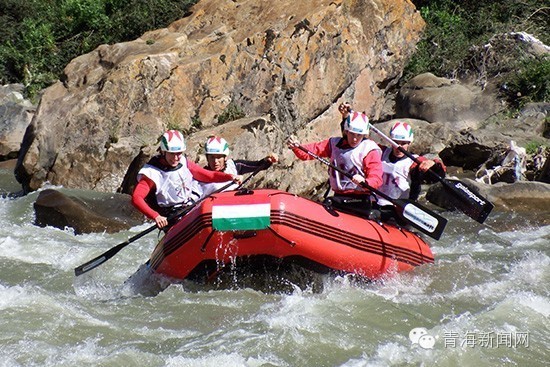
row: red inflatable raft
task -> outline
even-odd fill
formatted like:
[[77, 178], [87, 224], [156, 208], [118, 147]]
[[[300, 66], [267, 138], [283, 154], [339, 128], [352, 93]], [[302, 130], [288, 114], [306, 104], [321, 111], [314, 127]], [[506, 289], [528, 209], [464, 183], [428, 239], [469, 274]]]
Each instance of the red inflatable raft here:
[[207, 278], [228, 264], [239, 264], [239, 259], [249, 259], [255, 257], [270, 257], [309, 265], [313, 268], [355, 274], [374, 280], [388, 271], [405, 271], [426, 263], [434, 263], [433, 255], [427, 243], [417, 235], [407, 230], [344, 213], [326, 209], [322, 204], [283, 191], [264, 189], [251, 191], [226, 192], [213, 195], [200, 203], [169, 230], [153, 251], [149, 264], [153, 271], [178, 280]]

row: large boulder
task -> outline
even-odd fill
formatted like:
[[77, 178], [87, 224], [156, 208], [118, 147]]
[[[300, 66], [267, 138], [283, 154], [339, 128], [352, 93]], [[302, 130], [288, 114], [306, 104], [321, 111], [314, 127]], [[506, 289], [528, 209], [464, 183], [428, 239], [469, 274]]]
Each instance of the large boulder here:
[[[316, 138], [328, 131], [339, 133], [334, 103], [344, 98], [373, 115], [383, 108], [385, 94], [397, 81], [418, 40], [425, 23], [409, 0], [357, 0], [265, 1], [200, 0], [192, 9], [189, 15], [166, 28], [150, 32], [131, 42], [100, 46], [92, 52], [74, 59], [65, 69], [63, 79], [45, 90], [35, 117], [24, 137], [15, 174], [27, 192], [36, 190], [46, 182], [67, 187], [113, 192], [121, 186], [129, 165], [139, 157], [142, 147], [153, 146], [166, 127], [176, 127], [188, 133], [198, 129], [213, 128], [227, 115], [245, 115], [253, 119], [269, 115], [268, 129], [277, 126], [276, 138], [270, 142], [281, 152], [285, 148], [281, 143], [289, 133], [304, 132], [304, 137]], [[261, 146], [255, 145], [238, 158], [248, 158]], [[250, 128], [262, 133], [262, 124]], [[232, 143], [237, 136], [224, 136]], [[189, 152], [198, 147], [189, 145]]]
[[79, 190], [64, 190], [46, 189], [40, 192], [34, 204], [35, 218], [35, 224], [42, 227], [51, 226], [62, 229], [69, 227], [73, 229], [76, 234], [95, 232], [103, 232], [112, 233], [131, 228], [133, 226], [143, 223], [145, 217], [131, 205], [129, 194], [105, 194], [86, 192]]
[[396, 98], [396, 117], [409, 117], [424, 120], [431, 122], [452, 123], [454, 129], [461, 130], [471, 128], [475, 129], [479, 128], [479, 123], [496, 112], [502, 107], [497, 104], [493, 97], [484, 93], [480, 87], [463, 85], [459, 81], [435, 76], [431, 73], [425, 73], [417, 76], [408, 81], [400, 90]]

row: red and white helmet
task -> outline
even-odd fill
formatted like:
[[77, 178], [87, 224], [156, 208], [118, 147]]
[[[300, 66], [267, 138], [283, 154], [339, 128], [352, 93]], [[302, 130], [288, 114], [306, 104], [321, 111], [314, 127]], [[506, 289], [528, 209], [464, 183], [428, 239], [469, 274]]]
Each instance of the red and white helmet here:
[[405, 142], [412, 142], [414, 138], [414, 134], [412, 128], [408, 123], [402, 122], [396, 122], [390, 130], [390, 136], [392, 140], [400, 141]]
[[358, 134], [368, 135], [370, 130], [369, 125], [369, 121], [368, 117], [364, 114], [356, 111], [351, 111], [346, 120], [344, 124], [344, 130], [347, 131]]
[[229, 146], [226, 140], [220, 137], [214, 136], [210, 136], [207, 140], [205, 146], [205, 153], [208, 154], [218, 154], [228, 156], [229, 154]]
[[183, 135], [180, 131], [174, 130], [168, 130], [162, 135], [160, 143], [160, 150], [165, 152], [176, 153], [181, 153], [186, 150], [186, 146], [185, 141]]

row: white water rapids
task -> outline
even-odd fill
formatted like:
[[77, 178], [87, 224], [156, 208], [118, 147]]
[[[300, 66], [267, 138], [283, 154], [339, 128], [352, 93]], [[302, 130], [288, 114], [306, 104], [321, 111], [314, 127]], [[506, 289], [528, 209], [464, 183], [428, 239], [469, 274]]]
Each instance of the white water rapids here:
[[430, 240], [436, 261], [433, 265], [422, 266], [409, 273], [395, 274], [374, 283], [355, 282], [346, 277], [322, 277], [322, 291], [290, 286], [291, 292], [266, 292], [250, 288], [226, 289], [192, 289], [173, 284], [154, 298], [129, 294], [123, 284], [149, 256], [157, 240], [155, 232], [129, 245], [105, 264], [78, 278], [74, 278], [74, 268], [147, 228], [148, 224], [115, 234], [96, 233], [75, 236], [71, 230], [35, 227], [33, 205], [38, 193], [14, 199], [0, 197], [0, 366], [347, 366], [547, 366], [550, 358], [550, 225], [540, 225], [536, 215], [493, 212], [482, 226], [460, 213], [443, 212], [449, 223], [440, 241]]

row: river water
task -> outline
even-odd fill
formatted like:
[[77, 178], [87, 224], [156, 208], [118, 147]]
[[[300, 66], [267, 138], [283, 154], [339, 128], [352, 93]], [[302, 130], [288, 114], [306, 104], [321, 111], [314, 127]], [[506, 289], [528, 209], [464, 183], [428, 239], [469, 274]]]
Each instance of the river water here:
[[[409, 273], [393, 274], [382, 280], [368, 283], [344, 277], [322, 276], [322, 288], [290, 286], [290, 290], [267, 292], [250, 287], [206, 288], [172, 285], [157, 295], [149, 297], [130, 293], [124, 283], [148, 258], [158, 238], [152, 233], [132, 243], [95, 270], [75, 279], [74, 268], [147, 228], [147, 224], [114, 234], [101, 233], [76, 235], [69, 230], [33, 226], [36, 192], [24, 197], [0, 199], [0, 366], [348, 366], [547, 366], [550, 360], [550, 225], [537, 214], [492, 213], [483, 226], [459, 213], [441, 213], [450, 221], [441, 240], [431, 241], [436, 264], [422, 266]], [[0, 170], [0, 193], [13, 190], [11, 172]]]

